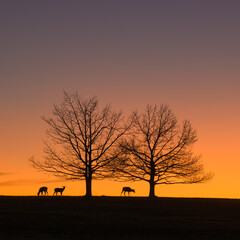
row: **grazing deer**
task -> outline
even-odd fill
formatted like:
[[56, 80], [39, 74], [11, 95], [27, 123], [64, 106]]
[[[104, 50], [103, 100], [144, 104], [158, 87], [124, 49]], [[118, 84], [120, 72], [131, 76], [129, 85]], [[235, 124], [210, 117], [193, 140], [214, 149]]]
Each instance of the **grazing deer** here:
[[53, 195], [56, 194], [56, 196], [58, 192], [59, 193], [60, 192], [62, 196], [62, 192], [64, 191], [65, 187], [64, 185], [62, 188], [55, 188], [54, 191]]
[[44, 186], [44, 187], [39, 188], [38, 195], [37, 193], [38, 197], [41, 193], [42, 196], [44, 192], [46, 196], [47, 194], [48, 196], [48, 190], [47, 192], [48, 188]]
[[125, 195], [127, 191], [128, 193], [128, 197], [130, 192], [134, 192], [135, 194], [135, 189], [131, 189], [130, 187], [123, 187], [122, 189], [121, 196], [123, 192], [125, 197], [127, 195]]

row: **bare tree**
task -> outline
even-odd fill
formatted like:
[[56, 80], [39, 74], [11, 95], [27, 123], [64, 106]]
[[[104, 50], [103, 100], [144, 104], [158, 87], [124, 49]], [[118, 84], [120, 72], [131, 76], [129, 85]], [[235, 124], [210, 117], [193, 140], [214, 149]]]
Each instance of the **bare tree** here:
[[131, 134], [121, 142], [120, 147], [124, 155], [113, 163], [118, 176], [117, 180], [122, 181], [135, 181], [140, 180], [148, 182], [150, 186], [149, 197], [155, 197], [155, 185], [160, 184], [200, 183], [207, 181], [212, 177], [211, 173], [204, 174], [203, 165], [200, 160], [200, 156], [194, 156], [192, 150], [193, 145], [196, 141], [196, 131], [192, 129], [191, 125], [189, 121], [183, 121], [182, 126], [178, 124], [175, 116], [167, 105], [155, 106], [148, 105], [145, 112], [143, 114], [133, 113], [133, 126], [131, 130]]
[[80, 97], [78, 93], [68, 95], [65, 91], [63, 104], [59, 106], [54, 105], [53, 113], [53, 117], [42, 117], [48, 126], [47, 136], [49, 137], [51, 143], [45, 141], [44, 158], [41, 160], [36, 160], [32, 157], [30, 160], [34, 167], [43, 171], [68, 180], [85, 180], [86, 184], [86, 196], [90, 197], [92, 194], [92, 179], [103, 179], [112, 176], [108, 165], [113, 159], [117, 158], [119, 154], [116, 150], [117, 142], [123, 135], [127, 129], [122, 123], [122, 114], [113, 112], [108, 105], [100, 111], [98, 105], [98, 101], [95, 97], [84, 100]]

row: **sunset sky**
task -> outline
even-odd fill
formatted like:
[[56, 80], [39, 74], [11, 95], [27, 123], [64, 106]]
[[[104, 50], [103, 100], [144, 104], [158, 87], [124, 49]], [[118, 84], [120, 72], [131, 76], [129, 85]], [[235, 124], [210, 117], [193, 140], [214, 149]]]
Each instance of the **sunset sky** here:
[[[186, 0], [156, 1], [140, 0], [102, 1], [44, 0], [39, 1], [23, 0], [1, 0], [0, 5], [0, 109], [0, 195], [36, 195], [38, 188], [45, 185], [49, 187], [49, 193], [53, 194], [53, 188], [66, 185], [65, 195], [85, 195], [85, 182], [65, 182], [39, 172], [31, 167], [28, 160], [33, 155], [38, 158], [42, 156], [46, 127], [40, 116], [51, 114], [54, 103], [61, 104], [63, 97], [63, 90], [70, 92], [78, 91], [85, 98], [97, 96], [101, 106], [110, 103], [113, 109], [122, 111], [127, 116], [133, 109], [144, 110], [146, 104], [168, 104], [174, 112], [180, 122], [188, 118], [197, 131], [198, 139], [194, 149], [195, 154], [201, 154], [206, 170], [214, 172], [214, 177], [209, 183], [190, 185], [157, 185], [156, 190], [157, 196], [176, 197], [211, 197], [240, 198], [240, 33], [240, 1], [230, 0]], [[120, 183], [109, 181], [93, 181], [93, 194], [119, 196], [122, 186], [129, 186], [136, 189], [136, 196], [148, 196], [149, 186], [143, 182]]]

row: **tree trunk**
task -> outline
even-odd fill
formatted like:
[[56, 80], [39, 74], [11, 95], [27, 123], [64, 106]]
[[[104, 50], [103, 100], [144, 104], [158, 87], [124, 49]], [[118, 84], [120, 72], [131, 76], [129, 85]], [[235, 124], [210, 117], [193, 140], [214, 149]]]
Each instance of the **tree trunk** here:
[[153, 181], [149, 181], [150, 187], [149, 196], [150, 198], [154, 198], [155, 196], [155, 183]]
[[92, 197], [92, 179], [93, 178], [90, 177], [86, 178], [86, 192], [85, 196], [88, 197]]
[[155, 185], [156, 185], [154, 180], [155, 176], [155, 165], [152, 157], [151, 160], [151, 164], [150, 162], [151, 168], [150, 178], [149, 182], [150, 186], [149, 197], [151, 198], [155, 197]]

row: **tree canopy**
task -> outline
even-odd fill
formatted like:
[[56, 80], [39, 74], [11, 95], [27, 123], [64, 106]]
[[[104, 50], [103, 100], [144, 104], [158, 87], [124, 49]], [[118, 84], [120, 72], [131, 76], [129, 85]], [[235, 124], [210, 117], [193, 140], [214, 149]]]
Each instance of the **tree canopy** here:
[[149, 196], [154, 198], [155, 194], [155, 185], [160, 184], [201, 183], [207, 181], [212, 177], [212, 173], [204, 173], [203, 165], [200, 160], [200, 156], [194, 156], [192, 149], [193, 145], [197, 141], [196, 132], [192, 127], [189, 121], [185, 120], [182, 124], [178, 124], [176, 117], [167, 105], [148, 105], [145, 112], [141, 114], [135, 111], [132, 116], [132, 120], [133, 124], [129, 134], [121, 141], [120, 146], [122, 152], [122, 156], [114, 162], [113, 167], [116, 168], [116, 179], [122, 181], [145, 181], [149, 183], [150, 187]]
[[99, 109], [97, 97], [82, 99], [78, 93], [72, 94], [65, 93], [63, 102], [60, 106], [54, 105], [53, 111], [51, 117], [42, 117], [48, 127], [47, 134], [49, 141], [45, 143], [44, 154], [44, 158], [39, 160], [32, 158], [30, 160], [33, 166], [38, 169], [68, 180], [86, 180], [86, 196], [91, 196], [92, 192], [92, 179], [102, 179], [112, 176], [108, 167], [109, 163], [118, 157], [117, 142], [123, 135], [128, 128], [123, 124], [121, 112], [116, 112], [112, 111], [110, 106], [108, 105], [101, 109]]

